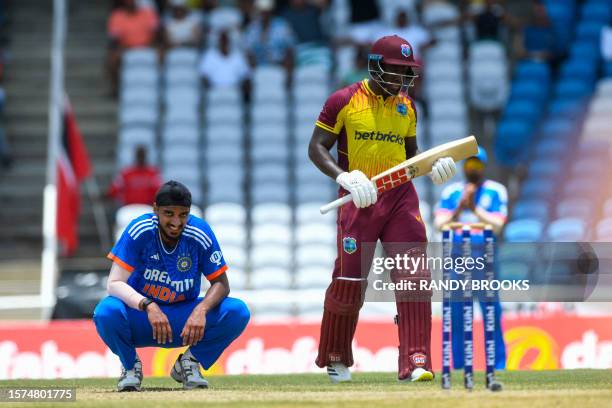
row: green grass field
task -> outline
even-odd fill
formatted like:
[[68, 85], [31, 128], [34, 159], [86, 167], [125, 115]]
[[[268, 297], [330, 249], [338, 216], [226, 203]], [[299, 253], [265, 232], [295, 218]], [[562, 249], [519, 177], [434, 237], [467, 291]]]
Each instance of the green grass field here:
[[0, 403], [1, 408], [9, 406], [23, 407], [28, 406], [116, 407], [137, 408], [172, 407], [346, 407], [354, 408], [413, 407], [427, 408], [444, 407], [495, 407], [562, 408], [612, 407], [612, 370], [568, 370], [564, 371], [542, 371], [502, 372], [497, 375], [504, 385], [504, 391], [493, 393], [484, 389], [482, 373], [476, 373], [476, 389], [469, 393], [462, 388], [462, 373], [454, 372], [454, 389], [447, 391], [440, 390], [439, 378], [432, 383], [398, 383], [394, 373], [355, 373], [351, 384], [331, 385], [325, 374], [287, 375], [272, 375], [228, 376], [210, 377], [210, 389], [184, 391], [171, 378], [145, 378], [142, 391], [138, 393], [115, 393], [116, 379], [83, 379], [51, 381], [46, 380], [8, 381], [0, 382], [0, 387], [35, 387], [64, 386], [77, 388], [77, 402], [54, 404], [49, 402], [35, 403]]

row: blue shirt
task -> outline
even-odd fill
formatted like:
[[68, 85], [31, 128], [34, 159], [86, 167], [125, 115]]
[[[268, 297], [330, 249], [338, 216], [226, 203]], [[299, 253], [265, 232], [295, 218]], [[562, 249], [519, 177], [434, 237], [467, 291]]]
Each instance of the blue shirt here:
[[169, 250], [163, 244], [160, 237], [158, 217], [153, 212], [136, 218], [128, 225], [107, 257], [131, 273], [127, 283], [142, 295], [153, 299], [157, 302], [167, 304], [197, 298], [200, 292], [202, 274], [210, 281], [226, 272], [227, 266], [217, 241], [209, 225], [203, 220], [193, 215], [190, 216], [175, 248]]
[[[474, 201], [476, 206], [505, 220], [507, 216], [507, 204], [508, 200], [506, 187], [499, 183], [491, 180], [487, 180], [475, 191]], [[465, 182], [455, 182], [446, 187], [442, 192], [440, 201], [437, 206], [436, 213], [444, 213], [453, 212], [459, 205], [465, 186]], [[478, 218], [470, 209], [465, 209], [459, 216], [457, 221], [464, 223], [473, 223], [480, 222]]]

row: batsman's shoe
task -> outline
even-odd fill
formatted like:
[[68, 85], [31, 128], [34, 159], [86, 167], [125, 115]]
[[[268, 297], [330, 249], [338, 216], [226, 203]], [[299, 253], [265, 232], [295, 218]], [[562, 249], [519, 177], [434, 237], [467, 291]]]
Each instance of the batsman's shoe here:
[[420, 367], [417, 367], [412, 373], [410, 379], [411, 382], [415, 382], [432, 381], [434, 377], [433, 373], [424, 369]]
[[351, 374], [349, 368], [345, 365], [341, 363], [332, 363], [327, 366], [327, 372], [332, 383], [351, 382]]
[[118, 382], [117, 387], [118, 392], [140, 391], [141, 387], [141, 383], [143, 378], [142, 369], [142, 365], [141, 361], [137, 358], [134, 366], [131, 370], [127, 370], [124, 368], [122, 368], [121, 376]]
[[187, 352], [178, 356], [171, 371], [171, 377], [176, 381], [183, 384], [183, 389], [204, 388], [208, 388], [208, 383], [202, 376], [200, 372], [200, 367], [199, 363], [192, 354], [188, 351]]

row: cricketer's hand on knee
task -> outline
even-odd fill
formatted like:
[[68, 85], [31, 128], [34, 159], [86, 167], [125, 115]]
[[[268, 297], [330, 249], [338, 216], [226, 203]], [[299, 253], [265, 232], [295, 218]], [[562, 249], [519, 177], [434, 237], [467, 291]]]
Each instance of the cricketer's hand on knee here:
[[351, 194], [354, 205], [358, 208], [363, 208], [368, 207], [377, 202], [377, 190], [372, 182], [365, 174], [358, 170], [354, 170], [350, 172], [344, 172], [337, 176], [336, 181], [337, 183]]
[[429, 175], [434, 184], [441, 184], [447, 181], [451, 178], [456, 174], [456, 166], [454, 160], [450, 157], [446, 157], [438, 159], [433, 165], [431, 173]]

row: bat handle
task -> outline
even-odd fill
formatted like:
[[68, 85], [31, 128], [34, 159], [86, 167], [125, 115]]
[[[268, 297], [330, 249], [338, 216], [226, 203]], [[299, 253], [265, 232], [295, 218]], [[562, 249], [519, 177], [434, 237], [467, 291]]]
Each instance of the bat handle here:
[[321, 214], [325, 214], [330, 211], [337, 208], [341, 207], [343, 205], [352, 201], [352, 197], [351, 194], [346, 195], [320, 207], [320, 212]]

